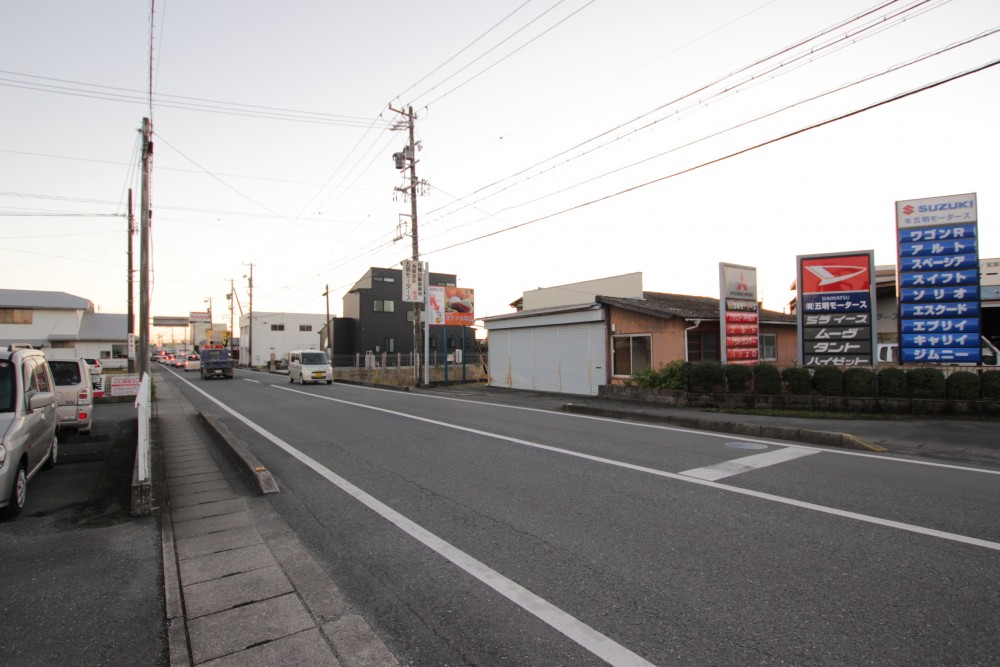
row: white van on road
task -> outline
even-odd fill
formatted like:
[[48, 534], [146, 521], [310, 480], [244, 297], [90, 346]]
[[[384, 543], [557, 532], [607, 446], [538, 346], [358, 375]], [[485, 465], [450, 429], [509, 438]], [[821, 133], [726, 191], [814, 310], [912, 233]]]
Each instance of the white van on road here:
[[301, 385], [310, 382], [325, 382], [330, 385], [333, 380], [333, 370], [325, 352], [318, 350], [297, 350], [288, 353], [288, 369], [290, 382], [294, 383], [297, 379]]

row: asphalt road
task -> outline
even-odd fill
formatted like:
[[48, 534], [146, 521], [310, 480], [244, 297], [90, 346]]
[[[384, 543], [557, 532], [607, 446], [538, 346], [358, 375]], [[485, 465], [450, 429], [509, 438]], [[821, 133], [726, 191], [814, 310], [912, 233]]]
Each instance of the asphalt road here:
[[988, 665], [1000, 663], [1000, 525], [994, 512], [1000, 499], [1000, 471], [688, 431], [441, 397], [437, 394], [383, 391], [340, 385], [290, 385], [284, 377], [238, 372], [236, 380], [206, 381], [175, 375], [197, 408], [219, 415], [274, 474], [282, 491], [270, 501], [400, 658], [414, 665], [779, 664]]

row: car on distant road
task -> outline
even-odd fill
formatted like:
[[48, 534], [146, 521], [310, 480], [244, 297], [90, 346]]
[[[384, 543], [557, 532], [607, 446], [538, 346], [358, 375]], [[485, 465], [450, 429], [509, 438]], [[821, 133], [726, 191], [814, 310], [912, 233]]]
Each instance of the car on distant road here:
[[199, 355], [194, 354], [186, 355], [185, 360], [183, 367], [185, 372], [190, 371], [199, 371], [201, 366], [201, 360]]
[[86, 363], [90, 370], [90, 375], [99, 375], [103, 373], [103, 369], [99, 359], [95, 358], [85, 358], [82, 360]]
[[171, 362], [170, 365], [176, 368], [183, 368], [186, 360], [186, 355], [183, 353], [177, 353]]
[[20, 513], [26, 503], [28, 483], [41, 469], [55, 466], [58, 454], [56, 431], [58, 424], [55, 384], [48, 362], [41, 351], [29, 349], [14, 349], [0, 350], [0, 513], [7, 517], [13, 517]]
[[57, 402], [57, 412], [59, 419], [58, 433], [63, 434], [72, 430], [82, 435], [89, 434], [91, 430], [93, 417], [94, 397], [89, 365], [84, 359], [51, 359], [49, 364], [55, 383], [55, 391]]

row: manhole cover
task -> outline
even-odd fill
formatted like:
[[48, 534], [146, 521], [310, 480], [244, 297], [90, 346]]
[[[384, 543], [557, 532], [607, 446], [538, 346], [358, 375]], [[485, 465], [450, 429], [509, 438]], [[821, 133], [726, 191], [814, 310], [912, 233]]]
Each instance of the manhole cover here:
[[730, 442], [725, 445], [731, 448], [739, 449], [756, 450], [767, 449], [768, 446], [763, 444], [746, 442]]

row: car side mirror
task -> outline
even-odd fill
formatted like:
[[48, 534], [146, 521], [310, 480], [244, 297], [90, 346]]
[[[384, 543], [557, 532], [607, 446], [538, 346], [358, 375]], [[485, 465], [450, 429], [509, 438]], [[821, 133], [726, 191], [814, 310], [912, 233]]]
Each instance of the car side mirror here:
[[37, 410], [53, 404], [55, 397], [53, 392], [38, 391], [30, 395], [28, 399], [28, 405], [29, 411], [33, 412]]

